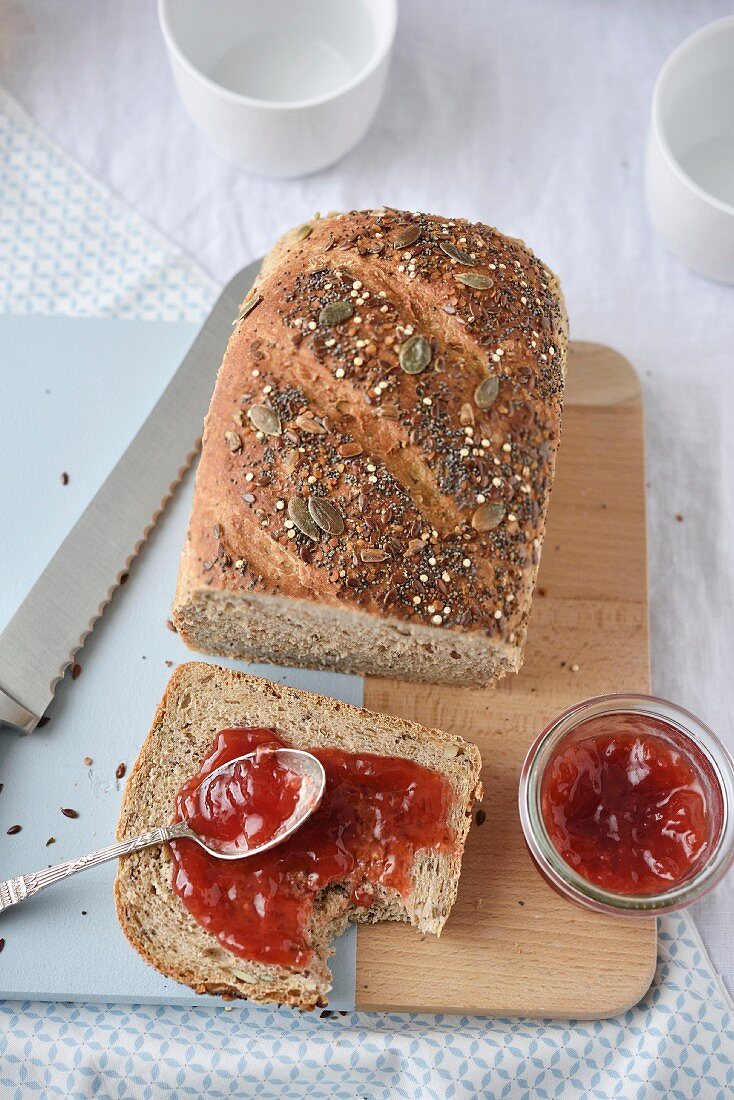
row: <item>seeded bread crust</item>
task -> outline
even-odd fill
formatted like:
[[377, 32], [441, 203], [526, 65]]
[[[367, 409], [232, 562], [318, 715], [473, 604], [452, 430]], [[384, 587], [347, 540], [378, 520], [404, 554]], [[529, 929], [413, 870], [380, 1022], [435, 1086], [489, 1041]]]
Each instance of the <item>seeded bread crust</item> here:
[[317, 897], [310, 932], [315, 954], [307, 969], [298, 971], [244, 960], [228, 951], [192, 918], [171, 888], [172, 863], [167, 845], [148, 849], [120, 860], [115, 883], [115, 902], [119, 921], [127, 939], [146, 961], [167, 976], [191, 987], [196, 992], [285, 1004], [307, 1009], [326, 1004], [331, 978], [327, 964], [333, 938], [342, 932], [349, 921], [405, 920], [424, 932], [440, 934], [456, 897], [463, 850], [474, 800], [481, 797], [481, 760], [477, 748], [458, 737], [392, 717], [376, 714], [344, 703], [203, 663], [188, 663], [173, 672], [148, 735], [126, 785], [117, 830], [118, 840], [134, 837], [171, 819], [177, 789], [198, 770], [219, 729], [240, 725], [275, 728], [286, 743], [299, 748], [330, 747], [404, 757], [445, 774], [456, 796], [448, 820], [456, 836], [456, 854], [419, 851], [412, 867], [413, 893], [407, 901], [394, 890], [380, 889], [369, 911], [351, 904], [347, 889], [334, 884]]
[[185, 642], [194, 649], [228, 656], [440, 682], [488, 684], [521, 664], [560, 432], [567, 347], [566, 315], [557, 279], [523, 244], [486, 225], [392, 210], [332, 215], [285, 234], [266, 259], [227, 349], [208, 415], [191, 519], [181, 564], [172, 618]]

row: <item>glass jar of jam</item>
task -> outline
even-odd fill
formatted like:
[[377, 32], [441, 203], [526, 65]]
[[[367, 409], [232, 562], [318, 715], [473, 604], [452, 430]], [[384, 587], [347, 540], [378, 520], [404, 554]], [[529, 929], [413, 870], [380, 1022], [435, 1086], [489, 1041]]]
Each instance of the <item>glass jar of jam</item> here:
[[519, 792], [520, 817], [528, 849], [541, 874], [560, 894], [592, 910], [620, 915], [670, 911], [690, 904], [719, 881], [734, 860], [734, 762], [722, 743], [698, 718], [674, 704], [652, 696], [612, 694], [581, 701], [549, 723], [529, 750], [522, 769]]

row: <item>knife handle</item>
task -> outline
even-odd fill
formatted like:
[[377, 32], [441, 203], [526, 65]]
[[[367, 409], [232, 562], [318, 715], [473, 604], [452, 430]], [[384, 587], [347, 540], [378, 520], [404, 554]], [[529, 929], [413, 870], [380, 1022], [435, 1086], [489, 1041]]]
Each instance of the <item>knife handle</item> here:
[[20, 876], [0, 882], [0, 913], [51, 885], [83, 870], [140, 850], [150, 846], [163, 843], [172, 839], [193, 836], [186, 823], [182, 822], [175, 825], [160, 827], [150, 832], [129, 840], [113, 844], [81, 857], [61, 863], [25, 876]]

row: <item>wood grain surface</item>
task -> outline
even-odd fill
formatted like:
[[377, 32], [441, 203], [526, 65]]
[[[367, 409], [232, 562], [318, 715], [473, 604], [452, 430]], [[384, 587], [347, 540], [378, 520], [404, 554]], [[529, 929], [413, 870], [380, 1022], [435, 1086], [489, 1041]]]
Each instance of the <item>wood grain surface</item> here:
[[571, 349], [562, 443], [524, 665], [519, 675], [508, 677], [495, 690], [474, 690], [373, 679], [366, 681], [365, 706], [460, 734], [479, 745], [483, 759], [485, 823], [470, 830], [457, 902], [440, 941], [402, 925], [359, 926], [357, 954], [357, 1008], [557, 1018], [599, 1018], [614, 1015], [637, 1003], [651, 984], [656, 961], [656, 926], [653, 918], [610, 918], [587, 912], [556, 895], [537, 874], [524, 846], [517, 808], [518, 777], [527, 746], [552, 717], [580, 698], [614, 690], [649, 691], [643, 419], [640, 385], [632, 366], [615, 351], [597, 344], [575, 343]]

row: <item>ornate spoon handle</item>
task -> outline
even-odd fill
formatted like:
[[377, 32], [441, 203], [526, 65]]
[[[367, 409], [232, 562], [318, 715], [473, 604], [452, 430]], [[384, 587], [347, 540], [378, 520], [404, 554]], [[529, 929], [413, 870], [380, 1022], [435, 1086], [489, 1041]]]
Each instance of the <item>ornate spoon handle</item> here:
[[109, 845], [87, 855], [61, 863], [25, 876], [20, 876], [0, 882], [0, 912], [24, 900], [49, 886], [83, 870], [140, 850], [150, 846], [163, 843], [170, 840], [185, 837], [196, 839], [185, 821], [171, 826], [160, 827], [133, 839]]

